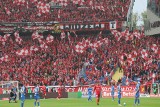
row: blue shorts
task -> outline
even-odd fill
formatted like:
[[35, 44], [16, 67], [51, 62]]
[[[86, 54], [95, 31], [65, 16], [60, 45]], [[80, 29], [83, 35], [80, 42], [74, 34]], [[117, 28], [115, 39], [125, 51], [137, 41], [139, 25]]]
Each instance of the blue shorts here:
[[21, 101], [25, 102], [23, 101], [25, 101], [25, 96], [21, 96]]
[[39, 100], [40, 99], [39, 95], [35, 95], [34, 98], [35, 100]]
[[114, 96], [114, 92], [111, 92], [111, 96]]
[[89, 97], [93, 95], [92, 94], [88, 94]]
[[14, 94], [16, 98], [17, 96], [16, 92], [15, 94]]
[[135, 96], [135, 98], [139, 98], [140, 94], [138, 93], [136, 93]]
[[120, 99], [121, 98], [121, 94], [118, 94], [118, 98]]

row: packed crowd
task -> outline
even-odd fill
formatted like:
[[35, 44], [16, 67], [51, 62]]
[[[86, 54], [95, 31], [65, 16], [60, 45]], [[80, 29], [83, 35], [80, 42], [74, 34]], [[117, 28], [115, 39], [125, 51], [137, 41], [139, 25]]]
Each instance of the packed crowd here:
[[16, 32], [12, 35], [8, 35], [0, 36], [0, 81], [8, 81], [17, 80], [27, 85], [33, 85], [38, 82], [43, 83], [47, 85], [57, 85], [61, 84], [68, 85], [82, 85], [94, 83], [98, 80], [102, 83], [107, 84], [112, 81], [112, 76], [118, 67], [123, 70], [125, 76], [127, 80], [134, 80], [140, 78], [143, 83], [148, 82], [155, 81], [155, 82], [160, 80], [160, 45], [160, 37], [146, 36], [142, 33], [135, 32], [133, 33], [113, 31], [112, 34], [107, 35], [102, 32], [89, 32], [83, 33], [63, 32], [59, 35], [48, 35], [43, 36], [42, 34], [34, 33], [31, 35], [29, 34], [24, 36]]
[[82, 0], [13, 0], [1, 0], [0, 3], [0, 22], [46, 22], [51, 21], [68, 22], [79, 22], [79, 21], [83, 22], [88, 21], [101, 21], [120, 20], [125, 20], [131, 0]]

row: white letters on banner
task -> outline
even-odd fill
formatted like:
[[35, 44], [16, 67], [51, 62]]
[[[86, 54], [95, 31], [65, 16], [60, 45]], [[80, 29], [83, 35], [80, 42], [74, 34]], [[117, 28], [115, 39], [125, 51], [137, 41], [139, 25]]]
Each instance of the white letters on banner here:
[[117, 28], [117, 22], [115, 21], [111, 21], [110, 24], [110, 29], [113, 30]]

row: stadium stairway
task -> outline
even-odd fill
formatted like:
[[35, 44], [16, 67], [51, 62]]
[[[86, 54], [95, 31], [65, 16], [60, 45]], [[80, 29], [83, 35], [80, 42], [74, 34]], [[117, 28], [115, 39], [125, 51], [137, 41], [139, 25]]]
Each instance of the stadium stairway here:
[[113, 76], [112, 75], [112, 79], [116, 81], [117, 82], [122, 76], [123, 78], [123, 70], [119, 71], [121, 70], [118, 68], [117, 69]]

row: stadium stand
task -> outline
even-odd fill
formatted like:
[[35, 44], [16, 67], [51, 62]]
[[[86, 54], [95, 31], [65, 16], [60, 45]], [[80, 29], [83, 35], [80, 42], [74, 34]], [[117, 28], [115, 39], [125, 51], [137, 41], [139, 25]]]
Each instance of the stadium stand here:
[[[59, 85], [57, 84], [74, 85], [75, 80], [79, 85], [83, 85], [93, 83], [98, 80], [105, 84], [111, 82], [112, 76], [117, 68], [120, 67], [124, 72], [124, 78], [121, 79], [124, 81], [130, 81], [135, 80], [138, 78], [142, 78], [141, 82], [149, 82], [153, 81], [153, 76], [155, 81], [160, 80], [160, 64], [159, 60], [160, 56], [159, 45], [160, 38], [154, 37], [144, 36], [144, 34], [135, 32], [133, 33], [127, 33], [128, 31], [121, 32], [116, 31], [112, 31], [113, 34], [107, 35], [101, 32], [96, 35], [92, 33], [86, 35], [82, 34], [76, 35], [76, 36], [72, 33], [66, 35], [62, 33], [58, 36], [54, 35], [54, 38], [52, 35], [44, 36], [35, 32], [31, 35], [23, 36], [22, 33], [20, 37], [18, 32], [16, 32], [11, 36], [7, 34], [1, 36], [0, 43], [0, 62], [1, 60], [0, 69], [0, 80], [4, 80], [8, 81], [15, 80], [23, 81], [24, 84], [34, 85], [37, 82], [41, 81], [47, 85]], [[130, 36], [124, 36], [129, 35]], [[126, 85], [126, 83], [123, 84]]]
[[14, 3], [13, 0], [1, 0], [0, 3], [1, 4], [0, 11], [0, 22], [45, 22], [50, 21], [69, 22], [78, 22], [99, 21], [126, 20], [126, 18], [131, 0], [82, 0], [14, 0]]

